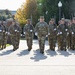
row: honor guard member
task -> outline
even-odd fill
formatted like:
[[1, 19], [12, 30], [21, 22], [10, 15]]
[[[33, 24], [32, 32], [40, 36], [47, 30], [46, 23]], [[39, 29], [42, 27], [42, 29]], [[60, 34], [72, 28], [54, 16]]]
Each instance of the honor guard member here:
[[3, 47], [2, 46], [4, 38], [3, 40], [3, 34], [4, 28], [1, 23], [1, 20], [0, 22], [0, 48], [2, 51]]
[[35, 34], [38, 38], [39, 43], [40, 53], [42, 53], [43, 55], [44, 52], [45, 40], [48, 35], [48, 25], [44, 20], [44, 16], [40, 16], [40, 22], [37, 23], [35, 27]]
[[58, 44], [58, 50], [65, 50], [66, 52], [66, 37], [68, 29], [67, 28], [65, 24], [65, 19], [63, 17], [60, 22], [60, 25], [58, 27], [58, 32], [57, 36]]
[[26, 42], [27, 40], [28, 51], [31, 51], [33, 42], [34, 29], [34, 28], [32, 24], [31, 25], [31, 20], [29, 19], [28, 18], [27, 23], [24, 27], [23, 32], [25, 34]]
[[75, 16], [72, 21], [71, 30], [72, 37], [71, 41], [72, 39], [72, 45], [71, 43], [72, 49], [73, 50], [75, 50]]
[[48, 32], [48, 38], [50, 49], [51, 50], [55, 51], [56, 40], [57, 34], [57, 25], [55, 24], [55, 20], [53, 19], [51, 19], [49, 23]]
[[2, 49], [6, 48], [7, 41], [8, 33], [7, 31], [9, 30], [7, 30], [6, 21], [2, 21], [1, 23], [4, 29], [3, 32], [3, 40], [2, 45]]
[[66, 45], [68, 50], [71, 50], [71, 43], [72, 45], [71, 37], [72, 39], [71, 28], [72, 22], [73, 21], [69, 20], [67, 22], [68, 29], [66, 41], [68, 42], [66, 44], [68, 45]]
[[14, 20], [12, 25], [10, 25], [9, 30], [11, 38], [11, 40], [13, 47], [13, 51], [17, 50], [19, 47], [20, 37], [21, 33], [21, 29], [19, 24], [17, 24], [15, 20]]

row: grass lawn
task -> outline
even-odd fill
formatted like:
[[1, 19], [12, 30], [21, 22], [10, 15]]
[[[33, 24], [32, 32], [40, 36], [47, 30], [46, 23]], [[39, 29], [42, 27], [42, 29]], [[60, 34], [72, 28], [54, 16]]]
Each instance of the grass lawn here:
[[27, 40], [25, 38], [21, 38], [20, 40]]
[[10, 44], [6, 44], [6, 47], [10, 46]]

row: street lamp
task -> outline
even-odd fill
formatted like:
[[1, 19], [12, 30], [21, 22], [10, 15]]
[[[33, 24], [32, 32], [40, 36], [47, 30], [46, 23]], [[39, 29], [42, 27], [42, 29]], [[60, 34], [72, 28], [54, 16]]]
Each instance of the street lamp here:
[[42, 15], [42, 5], [44, 4], [40, 3], [38, 4], [39, 8], [39, 14]]
[[48, 13], [48, 11], [46, 11], [46, 16]]
[[58, 4], [59, 10], [59, 21], [61, 18], [61, 12], [62, 2], [60, 0]]
[[43, 3], [39, 3], [39, 6], [43, 5], [41, 4]]
[[31, 16], [31, 23], [32, 25], [33, 18], [32, 13]]
[[47, 18], [48, 14], [47, 16], [48, 12], [48, 11], [45, 12], [46, 16], [46, 20], [47, 22]]

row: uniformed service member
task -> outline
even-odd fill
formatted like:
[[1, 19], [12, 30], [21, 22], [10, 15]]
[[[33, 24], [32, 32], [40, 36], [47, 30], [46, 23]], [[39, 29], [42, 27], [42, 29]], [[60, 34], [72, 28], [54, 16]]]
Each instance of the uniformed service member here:
[[49, 23], [48, 32], [48, 38], [50, 50], [56, 51], [55, 50], [55, 48], [57, 36], [57, 25], [55, 24], [55, 20], [53, 19], [51, 19]]
[[44, 49], [46, 36], [48, 36], [48, 25], [44, 20], [44, 16], [40, 16], [40, 22], [37, 23], [35, 27], [35, 34], [38, 38], [39, 44], [40, 53], [44, 54], [42, 53], [44, 53]]
[[71, 49], [72, 40], [71, 42], [72, 37], [71, 30], [72, 21], [70, 20], [68, 20], [67, 23], [68, 30], [67, 35], [66, 42], [67, 40], [66, 45], [68, 50], [72, 50]]
[[4, 29], [3, 32], [3, 38], [2, 45], [2, 49], [6, 48], [7, 40], [8, 35], [6, 23], [5, 21], [2, 21], [1, 24], [2, 25]]
[[60, 25], [58, 27], [58, 32], [57, 36], [58, 44], [58, 50], [65, 50], [66, 52], [66, 38], [67, 32], [68, 30], [66, 25], [65, 24], [65, 19], [63, 17], [60, 22]]
[[31, 20], [29, 19], [28, 18], [27, 23], [24, 27], [23, 32], [25, 34], [25, 38], [27, 42], [28, 50], [29, 51], [31, 51], [33, 42], [34, 30], [34, 28], [32, 24], [31, 25]]
[[9, 30], [11, 38], [11, 40], [13, 47], [13, 51], [17, 50], [19, 47], [20, 37], [21, 33], [21, 29], [20, 25], [17, 24], [15, 20], [14, 20], [12, 25], [10, 25]]
[[0, 22], [0, 47], [1, 51], [3, 49], [2, 46], [4, 38], [3, 40], [3, 34], [4, 28], [1, 23], [1, 20]]
[[75, 16], [72, 21], [71, 30], [72, 37], [71, 41], [72, 39], [72, 45], [71, 43], [72, 49], [73, 50], [75, 50]]

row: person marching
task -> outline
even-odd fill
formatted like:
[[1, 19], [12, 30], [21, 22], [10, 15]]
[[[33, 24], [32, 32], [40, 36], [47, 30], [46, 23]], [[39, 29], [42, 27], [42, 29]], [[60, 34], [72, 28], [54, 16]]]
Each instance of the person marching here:
[[72, 43], [72, 39], [71, 41], [72, 37], [71, 30], [72, 21], [70, 20], [68, 20], [67, 23], [68, 30], [67, 35], [66, 42], [67, 40], [66, 45], [68, 50], [71, 50], [72, 49], [71, 45]]
[[44, 16], [40, 16], [40, 22], [37, 23], [35, 27], [35, 34], [38, 38], [39, 44], [40, 53], [42, 53], [43, 55], [44, 52], [45, 40], [48, 35], [48, 25], [44, 20]]
[[8, 36], [8, 32], [6, 24], [6, 21], [2, 21], [1, 23], [4, 29], [3, 32], [3, 40], [2, 45], [2, 49], [6, 48], [7, 40]]
[[55, 24], [55, 20], [53, 19], [51, 19], [49, 23], [48, 34], [48, 38], [50, 49], [51, 50], [55, 51], [56, 40], [57, 36], [57, 25]]
[[72, 37], [71, 41], [72, 39], [72, 45], [71, 43], [72, 49], [73, 50], [75, 50], [75, 17], [73, 17], [72, 21], [71, 30]]
[[17, 50], [19, 47], [20, 38], [21, 32], [21, 28], [19, 24], [17, 24], [15, 20], [14, 20], [12, 25], [10, 25], [9, 30], [11, 38], [11, 40], [13, 47], [13, 51]]
[[66, 37], [67, 33], [68, 30], [67, 27], [65, 24], [65, 19], [63, 17], [60, 22], [60, 25], [58, 27], [58, 32], [57, 36], [58, 44], [58, 50], [65, 50], [66, 52], [66, 39], [67, 35]]
[[27, 42], [28, 50], [29, 51], [31, 51], [33, 42], [34, 32], [34, 28], [32, 24], [31, 25], [31, 20], [29, 19], [28, 18], [27, 23], [24, 27], [23, 32], [25, 34], [25, 38]]

